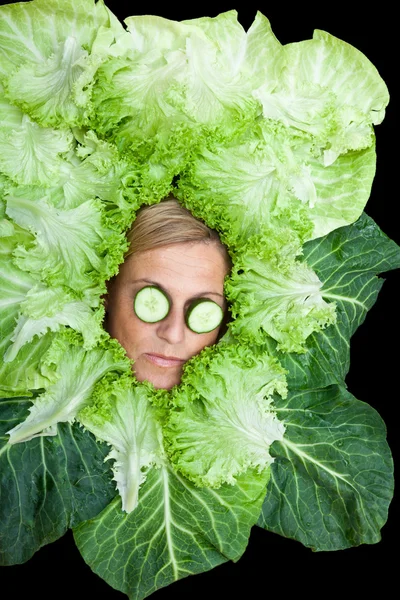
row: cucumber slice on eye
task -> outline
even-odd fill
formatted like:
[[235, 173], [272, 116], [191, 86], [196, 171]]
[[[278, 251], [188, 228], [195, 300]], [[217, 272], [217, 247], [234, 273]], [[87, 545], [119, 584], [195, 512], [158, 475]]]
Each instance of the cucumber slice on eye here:
[[202, 298], [193, 302], [186, 313], [186, 324], [190, 330], [196, 333], [207, 333], [213, 330], [220, 325], [223, 319], [224, 315], [223, 309], [215, 302], [206, 298]]
[[166, 317], [170, 309], [170, 303], [168, 298], [164, 292], [159, 288], [155, 286], [147, 286], [138, 291], [134, 299], [134, 310], [137, 317], [141, 320], [147, 323], [154, 323], [160, 321]]

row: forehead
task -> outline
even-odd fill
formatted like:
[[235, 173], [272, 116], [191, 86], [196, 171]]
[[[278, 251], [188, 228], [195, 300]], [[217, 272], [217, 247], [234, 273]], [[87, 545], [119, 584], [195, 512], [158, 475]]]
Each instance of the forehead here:
[[223, 256], [216, 244], [212, 243], [198, 242], [194, 243], [182, 243], [165, 246], [134, 254], [127, 258], [120, 271], [121, 278], [127, 283], [143, 279], [151, 279], [169, 290], [182, 293], [189, 292], [216, 291], [220, 293], [223, 287], [224, 278], [227, 272], [225, 261]]

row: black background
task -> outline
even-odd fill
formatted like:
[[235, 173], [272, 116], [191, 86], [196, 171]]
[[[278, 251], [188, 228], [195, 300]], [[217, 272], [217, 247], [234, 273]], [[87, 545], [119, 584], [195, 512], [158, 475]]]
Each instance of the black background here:
[[[121, 21], [130, 15], [151, 14], [174, 20], [190, 19], [205, 16], [213, 17], [224, 11], [235, 9], [244, 28], [248, 30], [258, 10], [268, 17], [275, 35], [282, 44], [310, 39], [314, 29], [322, 29], [351, 44], [363, 52], [376, 67], [388, 86], [391, 99], [383, 123], [375, 128], [377, 141], [377, 170], [370, 199], [365, 210], [388, 236], [400, 244], [398, 209], [399, 196], [397, 183], [400, 171], [398, 163], [397, 90], [398, 68], [395, 49], [397, 35], [394, 14], [375, 4], [368, 13], [367, 3], [356, 5], [345, 2], [294, 3], [289, 5], [283, 2], [190, 3], [183, 5], [147, 1], [142, 7], [133, 2], [121, 3], [111, 0], [105, 3]], [[296, 588], [304, 593], [317, 594], [342, 592], [345, 577], [347, 592], [353, 587], [360, 593], [361, 582], [379, 580], [380, 592], [387, 590], [390, 580], [397, 581], [389, 563], [393, 556], [398, 530], [398, 499], [396, 493], [390, 507], [388, 521], [382, 530], [382, 539], [378, 544], [361, 546], [342, 551], [314, 553], [299, 543], [254, 527], [245, 553], [237, 563], [226, 563], [208, 572], [186, 578], [154, 593], [151, 600], [182, 600], [193, 595], [206, 595], [209, 600], [224, 597], [240, 598], [243, 594], [251, 598]], [[399, 271], [392, 271], [382, 276], [386, 281], [374, 306], [351, 340], [351, 367], [346, 382], [351, 393], [372, 406], [379, 412], [387, 425], [388, 439], [396, 465], [399, 459], [398, 455], [399, 349]], [[62, 539], [41, 549], [26, 564], [0, 568], [0, 585], [3, 593], [12, 592], [14, 597], [19, 599], [31, 594], [46, 600], [60, 594], [72, 595], [77, 600], [89, 597], [111, 600], [126, 600], [126, 595], [114, 590], [90, 570], [74, 545], [72, 535], [69, 531]], [[319, 590], [313, 586], [318, 578], [325, 579], [329, 585]], [[272, 593], [271, 586], [279, 588]]]

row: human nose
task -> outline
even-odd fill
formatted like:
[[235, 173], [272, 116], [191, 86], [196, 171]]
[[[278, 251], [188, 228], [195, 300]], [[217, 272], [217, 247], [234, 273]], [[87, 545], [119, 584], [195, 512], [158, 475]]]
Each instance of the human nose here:
[[171, 308], [169, 313], [166, 318], [159, 322], [157, 332], [158, 336], [170, 344], [177, 344], [182, 342], [184, 338], [186, 325], [184, 319], [183, 310], [180, 310]]

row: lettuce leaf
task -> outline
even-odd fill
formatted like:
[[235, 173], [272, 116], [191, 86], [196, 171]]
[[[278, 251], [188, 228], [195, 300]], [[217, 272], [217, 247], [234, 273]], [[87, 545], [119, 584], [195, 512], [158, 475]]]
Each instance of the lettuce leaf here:
[[230, 276], [225, 285], [226, 295], [231, 304], [232, 321], [228, 326], [233, 335], [242, 341], [255, 344], [263, 344], [269, 336], [278, 342], [277, 349], [287, 352], [304, 352], [306, 340], [312, 332], [321, 330], [335, 322], [336, 318], [335, 304], [326, 302], [323, 297], [322, 283], [316, 274], [304, 261], [296, 260], [296, 254], [293, 250], [293, 245], [281, 245], [277, 253], [276, 233], [269, 230], [264, 236], [254, 237], [237, 253], [235, 263]]
[[[99, 294], [105, 290], [104, 280], [115, 273], [126, 248], [126, 242], [118, 232], [108, 227], [103, 206], [98, 199], [88, 200], [75, 208], [62, 210], [50, 204], [48, 198], [42, 197], [40, 188], [33, 193], [27, 194], [25, 189], [13, 188], [6, 197], [6, 214], [21, 227], [34, 234], [36, 240], [28, 245], [18, 245], [13, 254], [15, 263], [22, 269], [38, 277], [50, 285], [65, 285], [78, 292], [84, 292], [91, 288], [96, 288]], [[104, 260], [107, 250], [110, 261]], [[112, 247], [108, 251], [108, 243]]]
[[[42, 356], [47, 350], [52, 340], [52, 334], [41, 330], [42, 336], [40, 340], [35, 339], [32, 343], [29, 333], [25, 339], [20, 339], [15, 346], [11, 342], [17, 341], [12, 339], [15, 335], [16, 324], [20, 318], [20, 305], [35, 288], [37, 284], [36, 279], [30, 274], [19, 269], [12, 261], [12, 252], [19, 241], [31, 241], [32, 235], [16, 226], [9, 219], [2, 219], [2, 225], [0, 239], [1, 276], [0, 283], [0, 351], [3, 357], [0, 366], [0, 387], [1, 395], [7, 397], [15, 395], [30, 395], [31, 391], [46, 387], [51, 382], [55, 380], [51, 369], [41, 369], [39, 365]], [[18, 351], [21, 346], [25, 346], [19, 351], [17, 360], [8, 361], [6, 356]]]
[[[80, 77], [85, 77], [85, 69], [91, 68], [91, 63], [88, 59], [90, 49], [95, 40], [97, 31], [105, 27], [115, 29], [116, 36], [124, 30], [119, 23], [109, 12], [102, 1], [84, 0], [78, 4], [73, 0], [66, 0], [62, 5], [62, 11], [57, 0], [35, 0], [35, 2], [23, 2], [3, 6], [0, 30], [0, 44], [3, 49], [0, 75], [4, 85], [7, 98], [21, 109], [34, 120], [47, 127], [79, 124], [83, 122], [84, 110], [76, 105], [73, 99], [72, 92]], [[40, 21], [40, 27], [35, 26]], [[93, 68], [90, 72], [93, 77]]]
[[93, 92], [93, 101], [102, 132], [109, 131], [122, 121], [132, 117], [131, 137], [141, 139], [155, 134], [164, 121], [177, 122], [195, 122], [210, 125], [219, 124], [222, 119], [227, 128], [232, 117], [236, 120], [248, 112], [253, 115], [259, 104], [252, 98], [249, 78], [242, 73], [243, 57], [246, 45], [246, 34], [237, 21], [237, 11], [229, 11], [211, 19], [202, 19], [178, 22], [150, 15], [130, 17], [125, 20], [131, 39], [131, 50], [117, 60], [109, 60], [100, 67], [97, 74], [99, 85]]
[[[41, 127], [16, 107], [2, 99], [0, 103], [0, 142], [3, 149], [0, 159], [0, 169], [16, 183], [29, 185], [33, 184], [50, 185], [53, 179], [58, 176], [63, 162], [62, 155], [68, 152], [73, 146], [73, 136], [71, 131]], [[0, 92], [4, 91], [0, 83]]]
[[268, 469], [272, 461], [269, 448], [273, 441], [284, 437], [284, 427], [276, 417], [272, 400], [274, 392], [285, 396], [287, 392], [285, 373], [278, 361], [264, 353], [258, 355], [250, 348], [233, 345], [219, 346], [215, 349], [206, 348], [195, 362], [186, 366], [181, 388], [177, 388], [170, 401], [172, 406], [163, 429], [167, 444], [167, 451], [174, 468], [198, 486], [217, 487], [224, 483], [235, 484], [238, 475], [253, 467], [260, 472]]
[[87, 303], [72, 295], [70, 291], [61, 287], [53, 288], [38, 287], [28, 291], [24, 299], [19, 305], [20, 313], [10, 339], [13, 343], [8, 347], [4, 355], [4, 362], [13, 361], [22, 347], [36, 336], [40, 337], [49, 331], [57, 332], [67, 326], [82, 334], [84, 349], [92, 348], [105, 336], [103, 327], [104, 311], [102, 307], [95, 311], [90, 308]]
[[229, 246], [242, 246], [249, 236], [262, 233], [265, 228], [277, 228], [289, 222], [293, 231], [297, 232], [302, 242], [320, 237], [339, 227], [355, 222], [360, 216], [369, 198], [375, 173], [376, 156], [374, 138], [368, 147], [357, 152], [348, 151], [330, 165], [324, 165], [319, 155], [314, 152], [315, 141], [311, 135], [301, 136], [292, 128], [283, 128], [278, 123], [267, 121], [255, 125], [233, 139], [211, 142], [200, 150], [179, 180], [180, 199], [186, 199], [186, 204], [192, 207], [198, 217], [211, 220], [222, 231]]
[[324, 166], [329, 166], [341, 155], [351, 150], [361, 150], [370, 146], [374, 136], [372, 125], [378, 124], [383, 120], [389, 97], [387, 88], [374, 66], [359, 50], [326, 32], [315, 30], [313, 39], [286, 45], [283, 52], [282, 67], [279, 80], [267, 80], [255, 92], [255, 96], [262, 102], [264, 118], [271, 118], [303, 132], [311, 134], [318, 150], [322, 153]]
[[138, 504], [139, 489], [146, 478], [146, 471], [154, 465], [161, 466], [164, 462], [161, 427], [155, 416], [155, 411], [150, 402], [151, 395], [154, 388], [150, 385], [138, 386], [132, 376], [121, 377], [116, 381], [115, 375], [110, 377], [104, 376], [96, 386], [92, 395], [90, 404], [81, 410], [78, 415], [79, 422], [99, 439], [108, 443], [112, 447], [111, 452], [107, 455], [106, 460], [114, 459], [112, 468], [116, 485], [122, 500], [122, 509], [128, 513], [132, 512]]
[[116, 342], [106, 344], [106, 348], [100, 346], [87, 352], [82, 347], [79, 335], [66, 330], [55, 339], [43, 359], [45, 365], [57, 365], [57, 380], [33, 400], [28, 416], [23, 423], [18, 424], [7, 432], [9, 436], [9, 443], [13, 444], [29, 440], [37, 436], [57, 435], [57, 424], [61, 422], [73, 423], [78, 413], [89, 401], [95, 385], [100, 379], [110, 371], [117, 372], [130, 371], [130, 363], [122, 349]]

